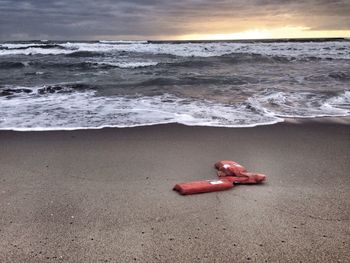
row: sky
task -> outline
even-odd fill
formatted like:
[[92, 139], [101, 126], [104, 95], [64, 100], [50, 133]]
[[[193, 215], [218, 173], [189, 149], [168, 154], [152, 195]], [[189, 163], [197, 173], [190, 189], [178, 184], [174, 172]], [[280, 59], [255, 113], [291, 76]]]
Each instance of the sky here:
[[237, 39], [270, 38], [319, 37], [350, 37], [350, 0], [56, 0], [0, 0], [0, 40], [24, 40], [37, 39], [60, 40], [172, 40], [197, 39]]

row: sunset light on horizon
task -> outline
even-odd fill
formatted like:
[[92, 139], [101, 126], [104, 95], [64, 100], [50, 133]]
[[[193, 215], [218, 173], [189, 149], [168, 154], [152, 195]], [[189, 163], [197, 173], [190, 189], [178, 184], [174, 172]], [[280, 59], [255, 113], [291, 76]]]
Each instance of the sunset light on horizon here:
[[276, 28], [268, 29], [255, 29], [240, 32], [232, 33], [192, 34], [184, 35], [175, 37], [175, 39], [180, 40], [233, 40], [266, 39], [275, 39], [298, 38], [345, 38], [350, 37], [350, 30], [334, 30], [330, 31], [320, 30], [311, 30], [307, 27], [294, 27], [289, 26], [285, 27]]

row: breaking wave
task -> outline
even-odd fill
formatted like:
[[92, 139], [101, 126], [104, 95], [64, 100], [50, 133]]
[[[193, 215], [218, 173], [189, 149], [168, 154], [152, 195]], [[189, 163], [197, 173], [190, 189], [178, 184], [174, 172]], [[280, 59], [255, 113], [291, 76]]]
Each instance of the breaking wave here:
[[59, 130], [92, 129], [107, 127], [130, 127], [170, 123], [178, 123], [191, 126], [236, 127], [249, 127], [272, 124], [284, 121], [285, 117], [296, 117], [309, 118], [325, 116], [350, 116], [350, 91], [330, 94], [329, 93], [319, 94], [308, 92], [301, 93], [291, 92], [275, 92], [267, 91], [248, 98], [244, 101], [235, 103], [220, 103], [216, 101], [179, 97], [172, 94], [167, 94], [156, 96], [98, 96], [96, 92], [92, 87], [81, 84], [58, 85], [37, 87], [21, 87], [5, 86], [1, 88], [0, 99], [0, 130]]
[[93, 42], [79, 43], [75, 42], [55, 43], [39, 43], [17, 44], [0, 44], [0, 56], [9, 55], [35, 55], [39, 54], [46, 55], [65, 55], [75, 53], [79, 54], [120, 52], [170, 55], [182, 57], [208, 57], [221, 56], [238, 53], [251, 54], [284, 58], [288, 58], [292, 60], [299, 59], [350, 59], [350, 41], [318, 42], [302, 42], [251, 43], [215, 42], [193, 43], [150, 43], [146, 41], [102, 41], [98, 42]]
[[110, 44], [147, 44], [148, 42], [149, 41], [144, 41], [138, 40], [138, 41], [122, 40], [115, 41], [111, 40], [100, 40], [99, 43]]
[[111, 62], [105, 61], [107, 62], [89, 62], [95, 65], [105, 66], [109, 67], [128, 68], [139, 68], [146, 67], [155, 66], [159, 63], [157, 62], [152, 61], [138, 62], [130, 62], [126, 61], [116, 62]]
[[287, 118], [311, 118], [320, 117], [343, 116], [348, 116], [350, 113], [350, 91], [346, 91], [339, 94], [320, 93], [308, 92], [281, 92], [270, 92], [261, 97], [251, 98], [248, 99], [251, 104], [259, 108], [271, 113], [275, 116]]

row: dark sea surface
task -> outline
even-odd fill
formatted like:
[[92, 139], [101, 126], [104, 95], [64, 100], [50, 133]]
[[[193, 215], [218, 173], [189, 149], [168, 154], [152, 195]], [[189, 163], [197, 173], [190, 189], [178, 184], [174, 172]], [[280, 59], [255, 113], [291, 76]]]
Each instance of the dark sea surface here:
[[121, 41], [71, 42], [61, 41], [0, 42], [0, 129], [31, 130], [85, 129], [107, 127], [128, 127], [168, 123], [181, 123], [187, 125], [233, 127], [247, 127], [272, 124], [283, 121], [286, 117], [305, 118], [312, 118], [324, 116], [350, 116], [350, 41], [345, 39], [336, 39], [331, 41], [321, 40], [316, 41], [304, 40], [297, 41], [173, 42]]

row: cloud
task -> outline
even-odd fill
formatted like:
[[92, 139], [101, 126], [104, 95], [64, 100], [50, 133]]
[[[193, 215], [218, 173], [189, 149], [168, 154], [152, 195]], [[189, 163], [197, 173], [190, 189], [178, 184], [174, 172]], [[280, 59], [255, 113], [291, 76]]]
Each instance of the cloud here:
[[31, 39], [39, 38], [56, 39], [78, 39], [121, 38], [130, 39], [137, 38], [141, 39], [168, 38], [181, 34], [186, 34], [216, 32], [237, 32], [253, 28], [265, 28], [291, 25], [308, 27], [317, 30], [339, 30], [350, 29], [350, 2], [346, 0], [296, 0], [292, 1], [286, 0], [186, 0], [116, 0], [60, 0], [56, 1], [38, 0], [0, 0], [0, 40], [24, 38]]

